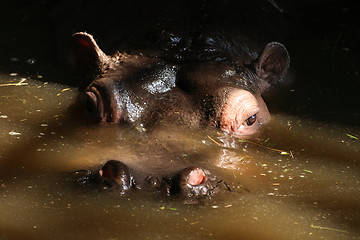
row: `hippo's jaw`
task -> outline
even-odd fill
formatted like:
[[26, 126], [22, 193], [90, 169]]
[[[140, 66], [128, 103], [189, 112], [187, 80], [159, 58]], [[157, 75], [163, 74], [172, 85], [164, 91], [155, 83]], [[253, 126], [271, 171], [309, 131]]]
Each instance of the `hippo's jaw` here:
[[265, 104], [260, 96], [256, 97], [248, 91], [240, 89], [229, 89], [226, 100], [221, 113], [220, 120], [219, 124], [222, 131], [229, 134], [233, 134], [236, 136], [244, 137], [253, 135], [259, 132], [261, 125], [269, 121], [270, 119], [270, 115]]

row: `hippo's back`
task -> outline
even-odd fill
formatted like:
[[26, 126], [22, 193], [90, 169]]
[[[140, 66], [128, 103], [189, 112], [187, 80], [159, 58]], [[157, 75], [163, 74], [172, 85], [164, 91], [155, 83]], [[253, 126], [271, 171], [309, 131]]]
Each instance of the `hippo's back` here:
[[118, 1], [94, 2], [77, 0], [67, 2], [63, 1], [56, 6], [52, 14], [56, 26], [60, 58], [64, 58], [67, 50], [68, 39], [74, 32], [86, 31], [94, 35], [101, 44], [106, 53], [111, 54], [117, 51], [140, 51], [146, 54], [159, 56], [174, 61], [196, 61], [219, 60], [237, 58], [247, 62], [253, 61], [267, 42], [276, 41], [282, 41], [285, 25], [281, 7], [274, 1], [267, 0], [223, 1], [206, 0], [200, 1], [146, 1], [142, 0], [128, 1]]

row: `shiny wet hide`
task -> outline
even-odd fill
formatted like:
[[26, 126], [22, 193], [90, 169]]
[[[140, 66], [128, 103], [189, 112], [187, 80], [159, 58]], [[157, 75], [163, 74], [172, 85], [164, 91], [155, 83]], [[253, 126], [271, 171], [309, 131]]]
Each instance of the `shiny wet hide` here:
[[[73, 104], [76, 98], [77, 90], [66, 86], [42, 82], [14, 74], [2, 74], [0, 86], [1, 106], [0, 110], [1, 142], [0, 162], [1, 166], [1, 237], [8, 239], [22, 238], [33, 239], [63, 238], [138, 239], [150, 238], [155, 239], [173, 238], [206, 239], [240, 238], [245, 239], [288, 239], [288, 237], [314, 239], [351, 239], [359, 234], [359, 197], [359, 141], [356, 137], [360, 129], [298, 118], [283, 114], [274, 114], [271, 122], [257, 140], [241, 140], [227, 136], [219, 132], [184, 127], [160, 126], [157, 131], [147, 132], [139, 127], [117, 126], [98, 127], [83, 120], [74, 114]], [[102, 192], [81, 188], [75, 185], [73, 172], [80, 169], [95, 169], [110, 159], [119, 159], [131, 167], [154, 174], [166, 172], [170, 174], [181, 168], [191, 165], [206, 167], [219, 178], [226, 182], [231, 191], [223, 185], [220, 193], [212, 198], [196, 204], [190, 204], [181, 198], [170, 198], [153, 191], [136, 191], [123, 195], [113, 191]]]

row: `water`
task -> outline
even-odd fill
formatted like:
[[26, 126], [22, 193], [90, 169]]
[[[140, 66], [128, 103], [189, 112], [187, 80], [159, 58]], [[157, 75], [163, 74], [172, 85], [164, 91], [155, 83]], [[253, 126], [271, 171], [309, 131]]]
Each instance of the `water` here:
[[[360, 163], [360, 140], [353, 138], [359, 135], [359, 128], [311, 120], [282, 113], [275, 113], [271, 122], [258, 139], [243, 141], [225, 136], [217, 131], [196, 130], [183, 127], [160, 126], [157, 131], [144, 133], [135, 127], [113, 125], [103, 127], [94, 125], [81, 119], [75, 105], [77, 90], [71, 87], [33, 78], [4, 72], [0, 78], [0, 132], [1, 136], [0, 165], [0, 212], [0, 237], [6, 239], [62, 239], [66, 238], [95, 239], [291, 239], [355, 239], [359, 236], [360, 204]], [[73, 171], [81, 169], [94, 169], [110, 159], [118, 159], [141, 171], [170, 173], [185, 166], [194, 165], [205, 166], [231, 187], [231, 192], [223, 188], [219, 195], [198, 204], [187, 204], [181, 199], [168, 198], [156, 192], [138, 191], [123, 196], [112, 192], [89, 191], [75, 184]], [[23, 85], [4, 86], [3, 84], [15, 84], [21, 81]]]
[[[309, 7], [295, 8], [292, 18], [290, 41], [286, 45], [291, 53], [293, 84], [266, 98], [273, 119], [259, 138], [245, 141], [228, 137], [215, 130], [193, 129], [182, 127], [161, 126], [154, 132], [142, 132], [141, 126], [130, 127], [125, 125], [96, 126], [83, 119], [75, 105], [77, 91], [69, 75], [55, 68], [55, 42], [47, 15], [49, 5], [46, 1], [25, 5], [13, 1], [2, 6], [0, 47], [0, 239], [360, 239], [360, 152], [358, 56], [357, 26], [353, 26], [353, 15], [345, 25], [341, 18], [349, 12], [358, 13], [355, 8], [336, 7], [340, 13], [329, 18], [318, 18], [324, 6], [320, 4], [306, 15], [302, 15]], [[232, 191], [223, 188], [219, 195], [198, 204], [189, 204], [181, 199], [168, 198], [156, 192], [138, 191], [121, 196], [115, 192], [103, 192], [84, 188], [75, 184], [76, 175], [71, 172], [81, 169], [96, 169], [110, 159], [121, 160], [131, 167], [149, 173], [171, 173], [186, 166], [197, 165], [207, 168], [228, 184]], [[338, 12], [327, 6], [328, 13]], [[321, 19], [327, 19], [324, 26]]]

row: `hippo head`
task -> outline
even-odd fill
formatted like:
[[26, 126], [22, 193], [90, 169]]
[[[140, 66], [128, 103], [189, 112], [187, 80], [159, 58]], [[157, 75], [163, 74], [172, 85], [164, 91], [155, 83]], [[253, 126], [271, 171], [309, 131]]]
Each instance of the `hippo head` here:
[[286, 75], [290, 63], [288, 53], [285, 47], [281, 43], [273, 42], [266, 45], [266, 46], [257, 60], [253, 62], [251, 67], [247, 68], [241, 68], [238, 74], [240, 81], [236, 79], [236, 83], [241, 85], [242, 88], [235, 87], [227, 88], [224, 92], [228, 95], [224, 98], [219, 123], [220, 128], [225, 132], [234, 134], [238, 136], [250, 136], [257, 132], [263, 124], [267, 123], [270, 119], [270, 115], [266, 105], [261, 95], [266, 90], [272, 85], [274, 85]]
[[220, 128], [223, 132], [241, 137], [250, 136], [258, 132], [261, 126], [270, 120], [270, 115], [261, 95], [264, 91], [284, 77], [289, 67], [289, 56], [287, 50], [282, 44], [275, 42], [267, 44], [257, 59], [250, 63], [245, 63], [239, 59], [234, 59], [217, 61], [176, 62], [166, 61], [157, 55], [152, 57], [135, 54], [117, 53], [112, 56], [106, 55], [99, 47], [92, 36], [86, 33], [77, 33], [72, 36], [70, 62], [77, 67], [89, 84], [82, 93], [80, 98], [87, 113], [98, 122], [110, 124], [122, 122], [139, 123], [147, 125], [170, 116], [175, 116], [192, 125], [202, 125]]

